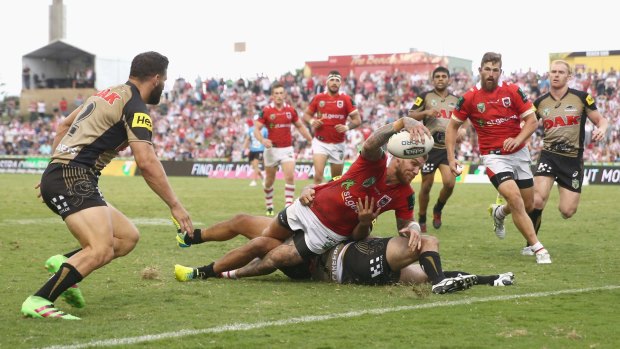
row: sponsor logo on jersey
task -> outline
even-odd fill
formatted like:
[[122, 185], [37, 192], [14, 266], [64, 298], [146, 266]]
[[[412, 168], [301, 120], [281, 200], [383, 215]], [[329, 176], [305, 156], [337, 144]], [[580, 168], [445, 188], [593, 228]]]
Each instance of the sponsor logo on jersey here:
[[287, 112], [285, 113], [288, 120], [291, 120], [292, 119], [292, 115], [291, 112]]
[[591, 95], [589, 93], [586, 98], [586, 102], [588, 106], [590, 106], [595, 103], [595, 101]]
[[502, 103], [504, 107], [509, 108], [511, 105], [511, 101], [510, 97], [503, 97], [502, 99]]
[[576, 107], [572, 105], [568, 105], [565, 109], [564, 111], [567, 112], [576, 112], [577, 110], [577, 108]]
[[111, 105], [116, 101], [116, 100], [121, 98], [119, 94], [113, 92], [112, 93], [110, 89], [106, 89], [97, 93], [96, 96], [103, 98], [103, 99]]
[[349, 190], [355, 183], [355, 181], [351, 179], [347, 179], [341, 183], [341, 187], [345, 189], [345, 190]]
[[386, 206], [391, 202], [392, 198], [387, 195], [384, 195], [377, 203], [377, 207], [380, 208], [382, 208]]
[[338, 100], [336, 104], [338, 108], [343, 108], [344, 106], [344, 101]]
[[552, 128], [568, 126], [579, 125], [580, 121], [580, 116], [565, 115], [567, 116], [557, 116], [554, 118], [547, 119], [543, 121], [544, 130], [548, 130]]
[[478, 103], [477, 106], [477, 108], [480, 113], [484, 113], [485, 109], [485, 103]]
[[543, 116], [547, 117], [547, 115], [548, 117], [550, 113], [550, 109], [549, 108], [545, 108], [542, 112]]
[[152, 132], [152, 123], [151, 119], [149, 115], [145, 113], [134, 113], [133, 119], [131, 127], [134, 128], [138, 127], [142, 128], [146, 128], [148, 130]]
[[371, 186], [376, 183], [376, 179], [373, 175], [373, 177], [367, 178], [362, 184], [363, 187], [367, 188]]
[[517, 90], [522, 99], [522, 100], [525, 104], [528, 100], [528, 98], [527, 95], [520, 89], [522, 88], [518, 88], [518, 90]]
[[418, 107], [422, 105], [423, 101], [424, 100], [420, 97], [417, 97], [414, 103], [414, 105], [418, 106]]
[[434, 98], [432, 101], [431, 99], [431, 106], [436, 107], [438, 103], [437, 102]]

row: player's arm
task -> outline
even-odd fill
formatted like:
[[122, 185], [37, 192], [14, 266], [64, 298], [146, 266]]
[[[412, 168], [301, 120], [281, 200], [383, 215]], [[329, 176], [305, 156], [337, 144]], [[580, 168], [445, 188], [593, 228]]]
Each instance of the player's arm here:
[[77, 108], [59, 124], [57, 128], [55, 137], [52, 146], [52, 151], [54, 151], [58, 146], [63, 137], [65, 136], [72, 124], [75, 119], [83, 107], [81, 106]]
[[383, 154], [382, 146], [384, 146], [392, 135], [399, 132], [404, 129], [410, 133], [413, 139], [424, 140], [423, 133], [431, 137], [429, 130], [419, 121], [408, 117], [402, 117], [394, 122], [383, 126], [378, 129], [364, 142], [361, 153], [364, 158], [371, 161], [375, 161], [381, 158]]
[[171, 186], [161, 163], [157, 157], [154, 148], [150, 143], [143, 141], [134, 141], [129, 144], [135, 159], [137, 166], [140, 168], [142, 176], [151, 189], [165, 202], [170, 209], [173, 217], [180, 223], [182, 230], [192, 235], [194, 231], [193, 225], [189, 214], [178, 199]]
[[358, 207], [358, 223], [354, 229], [351, 235], [352, 239], [357, 240], [362, 240], [367, 238], [370, 234], [372, 230], [373, 225], [373, 221], [377, 218], [380, 213], [380, 206], [375, 211], [375, 202], [374, 197], [370, 198], [367, 195], [364, 200], [358, 197], [357, 209]]
[[598, 128], [592, 131], [592, 141], [604, 141], [608, 126], [608, 120], [603, 116], [602, 116], [598, 110], [587, 109], [587, 116], [590, 121]]
[[310, 143], [312, 143], [312, 137], [309, 132], [305, 125], [299, 120], [298, 120], [294, 122], [294, 124], [295, 126], [306, 140]]
[[448, 160], [450, 169], [453, 175], [457, 176], [461, 174], [459, 168], [460, 164], [455, 156], [455, 151], [456, 143], [458, 135], [458, 130], [464, 122], [454, 116], [454, 113], [451, 118], [446, 127], [446, 137], [445, 142]]
[[400, 236], [409, 238], [408, 246], [411, 251], [415, 251], [421, 249], [421, 230], [419, 224], [411, 219], [402, 219], [397, 217], [396, 220], [398, 231], [398, 233]]
[[318, 118], [314, 118], [315, 111], [311, 110], [311, 105], [309, 105], [304, 112], [302, 117], [305, 122], [309, 124], [314, 129], [315, 129], [323, 125], [323, 123], [320, 118], [320, 114]]
[[510, 137], [505, 140], [503, 144], [503, 149], [507, 151], [512, 151], [528, 140], [538, 127], [538, 121], [535, 115], [533, 107], [529, 112], [526, 112], [522, 118], [523, 125], [518, 135], [514, 138]]
[[267, 148], [271, 148], [272, 144], [271, 140], [263, 137], [261, 130], [263, 126], [263, 125], [260, 121], [256, 120], [254, 123], [254, 128], [253, 132], [256, 139]]

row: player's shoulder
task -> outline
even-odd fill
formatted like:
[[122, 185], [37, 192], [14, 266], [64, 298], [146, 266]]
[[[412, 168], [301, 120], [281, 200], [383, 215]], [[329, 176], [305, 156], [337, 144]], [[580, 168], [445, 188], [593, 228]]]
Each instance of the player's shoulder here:
[[548, 92], [540, 96], [534, 101], [534, 105], [537, 107], [544, 101], [552, 98], [550, 93]]

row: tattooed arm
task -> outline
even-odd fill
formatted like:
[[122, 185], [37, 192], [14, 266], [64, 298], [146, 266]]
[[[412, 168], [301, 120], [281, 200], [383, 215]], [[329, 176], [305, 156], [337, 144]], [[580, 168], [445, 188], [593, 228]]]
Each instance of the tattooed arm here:
[[384, 125], [375, 131], [364, 143], [361, 153], [365, 159], [372, 161], [380, 159], [383, 153], [382, 146], [386, 144], [392, 135], [404, 129], [410, 133], [413, 139], [420, 139], [424, 140], [423, 134], [427, 134], [430, 138], [430, 131], [424, 126], [422, 122], [416, 120], [408, 117], [403, 117], [392, 123]]

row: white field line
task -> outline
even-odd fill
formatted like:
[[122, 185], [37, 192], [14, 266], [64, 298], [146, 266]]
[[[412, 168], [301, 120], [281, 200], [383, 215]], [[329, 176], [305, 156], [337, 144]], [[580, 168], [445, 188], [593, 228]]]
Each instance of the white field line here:
[[[40, 218], [6, 219], [0, 221], [0, 226], [13, 225], [29, 225], [42, 224], [46, 225], [55, 224], [60, 224], [64, 225], [63, 220], [58, 216], [54, 217]], [[130, 216], [130, 220], [135, 224], [139, 226], [172, 226], [171, 218], [155, 218], [137, 217], [131, 218]], [[193, 222], [197, 227], [205, 224], [201, 222], [195, 221]]]
[[129, 345], [187, 336], [212, 333], [219, 333], [233, 331], [244, 331], [268, 327], [289, 325], [294, 324], [315, 322], [346, 318], [358, 317], [364, 315], [378, 315], [395, 312], [441, 307], [456, 306], [477, 303], [500, 301], [505, 301], [524, 298], [536, 298], [553, 296], [565, 294], [571, 294], [620, 289], [620, 285], [611, 285], [607, 286], [577, 289], [572, 289], [516, 295], [484, 297], [479, 297], [454, 301], [443, 301], [417, 305], [372, 309], [314, 316], [307, 316], [255, 323], [238, 323], [202, 329], [185, 330], [133, 337], [119, 338], [115, 338], [68, 345], [56, 345], [43, 348], [44, 349], [75, 349], [91, 347], [99, 347], [123, 345]]

